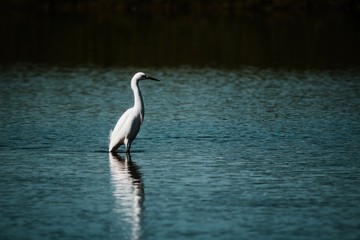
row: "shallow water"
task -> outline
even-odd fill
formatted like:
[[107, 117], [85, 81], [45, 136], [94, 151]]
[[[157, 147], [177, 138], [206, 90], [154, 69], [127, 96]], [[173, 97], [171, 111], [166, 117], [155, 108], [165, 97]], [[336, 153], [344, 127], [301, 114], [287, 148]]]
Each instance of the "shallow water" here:
[[129, 80], [136, 70], [132, 68], [68, 68], [20, 66], [3, 69], [0, 74], [0, 208], [0, 239], [185, 239], [356, 239], [360, 237], [360, 158], [360, 75], [358, 70], [333, 71], [286, 71], [270, 69], [246, 68], [235, 70], [180, 68], [143, 69], [147, 73], [162, 80], [161, 82], [141, 82], [145, 106], [145, 121], [139, 134], [132, 146], [131, 162], [127, 160], [122, 148], [118, 157], [106, 153], [108, 133], [124, 110], [133, 104]]

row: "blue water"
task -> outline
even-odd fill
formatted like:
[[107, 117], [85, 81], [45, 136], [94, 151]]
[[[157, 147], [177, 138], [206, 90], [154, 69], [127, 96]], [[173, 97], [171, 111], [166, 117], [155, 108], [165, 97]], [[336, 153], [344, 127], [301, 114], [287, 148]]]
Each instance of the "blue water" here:
[[[315, 70], [301, 71], [249, 68], [234, 70], [179, 68], [155, 68], [145, 69], [123, 68], [69, 68], [20, 65], [0, 70], [0, 239], [283, 239], [360, 239], [360, 74], [358, 70]], [[131, 156], [126, 156], [122, 147], [118, 155], [107, 154], [107, 136], [119, 117], [133, 102], [129, 81], [134, 73], [140, 70], [163, 81], [141, 83], [145, 106], [145, 121], [137, 138], [133, 144]]]

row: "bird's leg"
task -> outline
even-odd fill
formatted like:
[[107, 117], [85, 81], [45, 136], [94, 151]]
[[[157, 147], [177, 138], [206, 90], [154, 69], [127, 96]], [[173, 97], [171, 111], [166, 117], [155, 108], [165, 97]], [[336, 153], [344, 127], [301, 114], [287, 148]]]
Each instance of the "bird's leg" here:
[[131, 141], [128, 140], [130, 139], [125, 139], [124, 142], [126, 148], [125, 152], [128, 153], [130, 153]]
[[126, 155], [126, 160], [130, 162], [131, 162], [131, 156], [129, 152], [127, 152]]
[[130, 153], [131, 143], [133, 142], [129, 141], [127, 149], [128, 149], [127, 153]]

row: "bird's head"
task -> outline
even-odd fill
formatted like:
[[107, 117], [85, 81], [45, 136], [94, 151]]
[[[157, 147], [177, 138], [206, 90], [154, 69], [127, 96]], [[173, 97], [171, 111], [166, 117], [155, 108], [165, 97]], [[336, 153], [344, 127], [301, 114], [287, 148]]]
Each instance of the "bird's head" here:
[[142, 80], [148, 80], [161, 81], [157, 79], [149, 76], [142, 72], [139, 72], [135, 74], [132, 80], [133, 81], [138, 82]]

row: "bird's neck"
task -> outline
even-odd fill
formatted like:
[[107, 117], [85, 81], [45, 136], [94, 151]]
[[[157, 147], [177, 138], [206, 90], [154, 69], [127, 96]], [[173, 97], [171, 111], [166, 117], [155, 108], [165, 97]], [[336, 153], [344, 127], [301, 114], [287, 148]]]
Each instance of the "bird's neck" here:
[[132, 84], [132, 88], [134, 95], [134, 108], [140, 112], [143, 119], [144, 113], [144, 105], [141, 92], [137, 82], [136, 84]]

